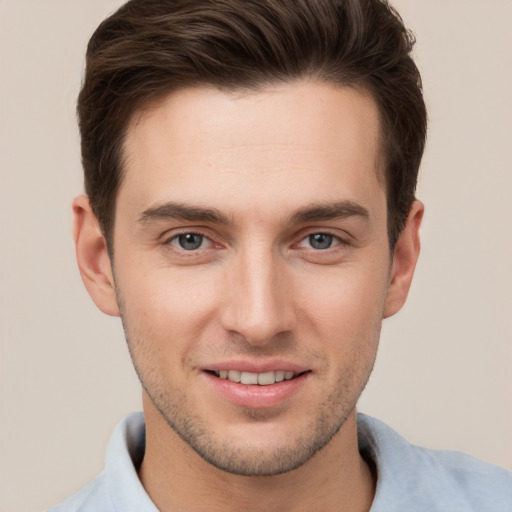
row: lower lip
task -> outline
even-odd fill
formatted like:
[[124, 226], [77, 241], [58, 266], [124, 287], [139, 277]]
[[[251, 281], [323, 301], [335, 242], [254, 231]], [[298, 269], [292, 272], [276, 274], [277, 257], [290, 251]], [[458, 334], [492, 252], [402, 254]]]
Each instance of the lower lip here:
[[265, 386], [255, 385], [245, 385], [220, 378], [208, 372], [203, 372], [203, 375], [207, 378], [210, 385], [224, 398], [235, 405], [248, 408], [269, 408], [281, 405], [295, 395], [308, 379], [310, 372], [306, 372], [292, 379]]

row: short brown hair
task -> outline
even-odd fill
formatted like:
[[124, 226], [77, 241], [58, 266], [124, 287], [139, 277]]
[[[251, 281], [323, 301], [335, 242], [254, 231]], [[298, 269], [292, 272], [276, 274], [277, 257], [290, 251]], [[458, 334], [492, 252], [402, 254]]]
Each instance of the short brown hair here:
[[266, 85], [308, 79], [344, 86], [363, 87], [371, 93], [379, 108], [388, 206], [388, 233], [390, 246], [394, 247], [414, 200], [418, 171], [425, 144], [427, 117], [422, 94], [420, 74], [411, 57], [414, 39], [395, 10], [384, 0], [131, 0], [99, 25], [88, 44], [84, 81], [78, 100], [78, 112], [86, 192], [111, 250], [116, 197], [122, 177], [123, 163], [123, 144], [129, 122], [135, 112], [145, 105], [181, 88], [200, 85], [212, 85], [221, 89], [257, 89]]

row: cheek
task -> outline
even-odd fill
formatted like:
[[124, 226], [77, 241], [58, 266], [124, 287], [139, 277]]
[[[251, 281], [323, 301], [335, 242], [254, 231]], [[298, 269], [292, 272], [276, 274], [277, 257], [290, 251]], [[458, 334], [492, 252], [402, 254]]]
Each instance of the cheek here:
[[366, 273], [356, 268], [345, 268], [330, 273], [332, 275], [301, 282], [307, 285], [302, 292], [295, 295], [300, 299], [302, 335], [301, 339], [313, 340], [310, 348], [318, 349], [320, 345], [330, 361], [330, 371], [340, 375], [345, 375], [349, 372], [362, 373], [363, 377], [372, 366], [378, 344], [384, 308], [386, 285], [386, 274], [377, 272]]
[[132, 266], [128, 264], [120, 268], [127, 269], [134, 266], [138, 270], [131, 275], [125, 271], [119, 278], [119, 287], [123, 289], [125, 297], [129, 297], [131, 308], [136, 308], [138, 313], [150, 315], [156, 319], [160, 318], [164, 320], [170, 316], [186, 321], [188, 316], [196, 314], [200, 315], [201, 310], [208, 307], [211, 303], [216, 291], [217, 286], [211, 272], [203, 271], [195, 267], [176, 267], [161, 265], [154, 265], [144, 270], [144, 262], [135, 262]]
[[184, 271], [170, 268], [161, 268], [138, 274], [135, 279], [129, 279], [127, 274], [120, 276], [117, 284], [121, 302], [123, 318], [127, 336], [135, 349], [138, 344], [151, 344], [151, 353], [158, 353], [161, 358], [168, 360], [183, 361], [187, 352], [202, 339], [214, 323], [211, 321], [215, 314], [217, 300], [219, 295], [215, 281], [202, 273], [188, 269]]
[[329, 272], [318, 272], [309, 276], [301, 276], [294, 292], [299, 299], [303, 313], [310, 317], [314, 322], [327, 328], [348, 330], [364, 328], [372, 318], [381, 321], [383, 312], [387, 287], [387, 273], [380, 271], [354, 267], [349, 267], [333, 269]]

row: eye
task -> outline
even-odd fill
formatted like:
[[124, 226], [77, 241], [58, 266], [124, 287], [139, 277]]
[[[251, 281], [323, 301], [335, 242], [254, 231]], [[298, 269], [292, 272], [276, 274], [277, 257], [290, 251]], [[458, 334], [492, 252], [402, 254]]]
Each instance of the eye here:
[[174, 246], [180, 249], [187, 251], [194, 251], [198, 249], [207, 247], [211, 243], [209, 239], [203, 235], [195, 233], [184, 233], [177, 235], [170, 239], [169, 243]]
[[304, 238], [298, 245], [303, 248], [308, 248], [310, 247], [316, 250], [325, 250], [330, 248], [340, 243], [340, 239], [336, 236], [328, 233], [313, 233]]

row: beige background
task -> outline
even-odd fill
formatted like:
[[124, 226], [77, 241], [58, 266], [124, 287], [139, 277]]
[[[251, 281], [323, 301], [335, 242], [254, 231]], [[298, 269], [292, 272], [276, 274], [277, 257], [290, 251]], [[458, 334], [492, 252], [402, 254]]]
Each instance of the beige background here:
[[[99, 21], [121, 2], [112, 0], [0, 0], [0, 150], [1, 308], [0, 510], [5, 512], [38, 511], [64, 498], [101, 470], [106, 442], [117, 421], [126, 413], [140, 407], [139, 387], [128, 357], [119, 321], [97, 311], [83, 288], [75, 265], [70, 229], [70, 199], [82, 190], [74, 104], [80, 81], [86, 42]], [[418, 194], [427, 206], [423, 235], [423, 250], [409, 302], [399, 316], [386, 322], [377, 366], [359, 408], [384, 420], [413, 442], [433, 448], [450, 448], [465, 451], [483, 459], [512, 469], [512, 307], [512, 149], [512, 2], [508, 0], [397, 0], [395, 4], [417, 36], [417, 59], [423, 75], [430, 116], [430, 135]]]

